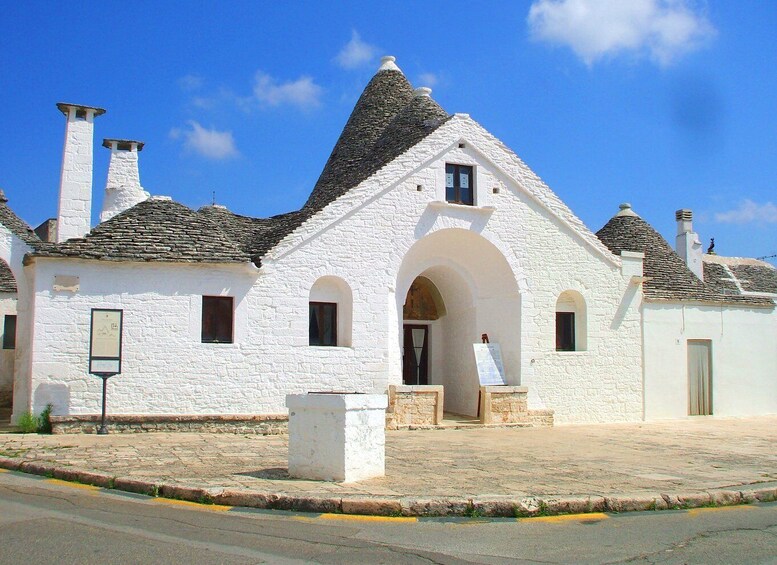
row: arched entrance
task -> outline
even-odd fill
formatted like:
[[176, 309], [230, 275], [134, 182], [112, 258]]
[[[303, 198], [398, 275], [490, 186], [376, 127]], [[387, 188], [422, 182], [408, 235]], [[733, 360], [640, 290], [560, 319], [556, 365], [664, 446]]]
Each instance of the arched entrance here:
[[479, 343], [481, 334], [488, 333], [492, 343], [500, 343], [508, 384], [520, 384], [520, 296], [515, 278], [504, 256], [492, 243], [476, 233], [462, 229], [444, 229], [427, 236], [415, 243], [405, 256], [399, 271], [397, 288], [398, 316], [400, 323], [398, 330], [402, 359], [402, 383], [443, 385], [445, 392], [445, 410], [452, 413], [475, 416], [477, 412], [479, 385], [472, 344]]

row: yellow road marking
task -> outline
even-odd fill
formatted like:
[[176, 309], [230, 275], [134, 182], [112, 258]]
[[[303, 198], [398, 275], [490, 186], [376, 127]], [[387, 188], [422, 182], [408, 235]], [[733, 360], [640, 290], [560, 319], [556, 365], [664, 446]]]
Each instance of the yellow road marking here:
[[749, 505], [738, 505], [734, 506], [706, 507], [690, 509], [687, 512], [688, 515], [692, 517], [696, 516], [702, 513], [717, 512], [727, 511], [742, 510], [752, 510], [756, 507]]
[[8, 469], [0, 468], [0, 473], [4, 473], [11, 472]]
[[604, 513], [588, 513], [586, 514], [573, 514], [550, 516], [519, 518], [519, 521], [526, 521], [534, 523], [540, 522], [545, 523], [557, 523], [575, 521], [596, 521], [609, 519], [608, 515]]
[[234, 507], [230, 506], [211, 504], [203, 504], [195, 502], [174, 499], [162, 498], [152, 498], [151, 501], [163, 504], [178, 506], [184, 506], [196, 509], [223, 512], [231, 510]]
[[45, 482], [56, 485], [60, 486], [64, 486], [86, 490], [94, 492], [101, 490], [101, 487], [79, 483], [71, 482], [53, 478], [47, 478]]
[[416, 522], [418, 521], [417, 517], [397, 517], [383, 516], [361, 515], [340, 514], [326, 513], [319, 516], [319, 519], [361, 522], [389, 522], [393, 523], [412, 522]]

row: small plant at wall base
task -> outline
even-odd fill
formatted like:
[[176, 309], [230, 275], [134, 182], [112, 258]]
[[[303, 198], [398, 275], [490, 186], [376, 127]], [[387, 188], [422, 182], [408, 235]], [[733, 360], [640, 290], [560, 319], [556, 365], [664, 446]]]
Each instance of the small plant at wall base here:
[[17, 428], [20, 433], [41, 433], [48, 434], [52, 433], [52, 428], [50, 418], [53, 405], [48, 403], [39, 416], [34, 416], [31, 411], [26, 411], [21, 414], [17, 422]]
[[20, 416], [17, 422], [17, 428], [20, 433], [36, 433], [38, 426], [38, 421], [36, 417], [29, 411], [24, 411]]
[[53, 407], [52, 403], [48, 403], [37, 419], [37, 429], [38, 433], [47, 434], [52, 434], [52, 427], [50, 419], [51, 414]]

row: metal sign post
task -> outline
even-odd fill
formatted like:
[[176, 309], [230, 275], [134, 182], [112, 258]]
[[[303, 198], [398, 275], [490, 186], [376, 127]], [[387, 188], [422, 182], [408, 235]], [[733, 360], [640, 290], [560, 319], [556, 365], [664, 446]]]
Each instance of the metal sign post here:
[[91, 314], [90, 348], [89, 361], [89, 373], [99, 377], [103, 380], [102, 395], [101, 424], [96, 434], [103, 435], [108, 434], [106, 423], [106, 409], [107, 381], [109, 377], [121, 373], [123, 314], [123, 310], [105, 309], [92, 309]]

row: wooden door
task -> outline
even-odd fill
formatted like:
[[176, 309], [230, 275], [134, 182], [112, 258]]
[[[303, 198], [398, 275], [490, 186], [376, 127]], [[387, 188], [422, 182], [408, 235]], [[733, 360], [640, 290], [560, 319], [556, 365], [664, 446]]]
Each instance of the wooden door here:
[[712, 415], [712, 363], [711, 340], [688, 340], [688, 371], [689, 393], [689, 415]]

